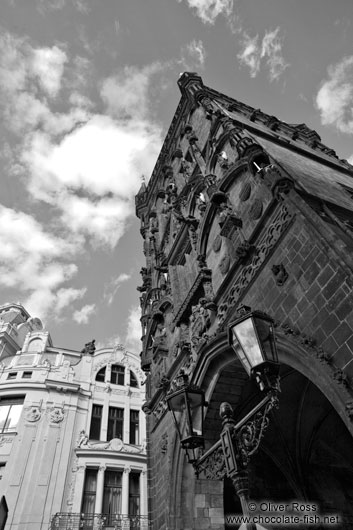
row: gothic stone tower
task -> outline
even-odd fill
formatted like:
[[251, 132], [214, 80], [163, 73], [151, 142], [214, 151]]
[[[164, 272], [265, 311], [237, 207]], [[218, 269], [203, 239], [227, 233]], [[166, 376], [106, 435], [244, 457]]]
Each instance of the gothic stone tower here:
[[274, 413], [259, 450], [250, 462], [250, 495], [253, 500], [268, 499], [275, 502], [293, 500], [316, 503], [321, 514], [338, 513], [342, 518], [341, 528], [352, 528], [347, 522], [353, 514], [353, 403], [351, 385], [353, 374], [353, 201], [353, 168], [322, 143], [318, 134], [303, 124], [290, 125], [206, 87], [198, 75], [185, 72], [178, 81], [182, 96], [148, 186], [143, 184], [136, 198], [136, 212], [140, 219], [146, 262], [141, 274], [142, 367], [147, 374], [147, 401], [144, 407], [148, 420], [149, 506], [153, 530], [225, 529], [227, 514], [240, 512], [238, 502], [226, 480], [197, 479], [180, 446], [165, 399], [181, 369], [205, 392], [208, 405], [205, 421], [206, 448], [218, 439], [221, 428], [218, 412], [221, 401], [228, 401], [236, 408], [235, 419], [243, 416], [258, 401], [258, 391], [246, 375], [228, 344], [227, 329], [241, 304], [266, 312], [275, 320], [282, 386], [279, 409]]

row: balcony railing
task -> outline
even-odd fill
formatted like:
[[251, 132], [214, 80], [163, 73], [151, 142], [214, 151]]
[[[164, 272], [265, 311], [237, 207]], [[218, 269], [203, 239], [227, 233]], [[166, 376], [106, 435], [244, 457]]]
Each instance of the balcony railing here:
[[56, 514], [52, 517], [50, 530], [133, 530], [150, 530], [150, 527], [147, 516], [114, 514], [95, 514], [73, 513], [66, 513], [62, 512]]

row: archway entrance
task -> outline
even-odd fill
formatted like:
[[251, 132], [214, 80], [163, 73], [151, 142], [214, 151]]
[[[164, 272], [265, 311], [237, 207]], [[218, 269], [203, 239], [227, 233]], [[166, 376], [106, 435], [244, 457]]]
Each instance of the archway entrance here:
[[[312, 516], [316, 514], [321, 516], [321, 523], [316, 526], [309, 526], [308, 520], [295, 528], [329, 528], [328, 520], [323, 524], [323, 516], [338, 515], [342, 521], [333, 527], [345, 530], [351, 529], [353, 524], [353, 439], [337, 412], [321, 391], [305, 376], [287, 365], [281, 365], [281, 381], [280, 408], [272, 413], [271, 421], [257, 454], [253, 456], [249, 467], [250, 483], [250, 497], [260, 506], [262, 501], [263, 515], [267, 513], [265, 503], [287, 504], [291, 513], [298, 511], [298, 515], [302, 517], [300, 506], [304, 504], [316, 505], [317, 508], [303, 513]], [[237, 403], [235, 420], [244, 416], [259, 400], [259, 392], [253, 382], [239, 382], [239, 365], [235, 362], [226, 367], [220, 376], [212, 397], [210, 414], [214, 416], [215, 411], [221, 400]], [[229, 481], [225, 479], [224, 498], [224, 515], [240, 513], [240, 506]], [[234, 394], [226, 383], [233, 379]], [[284, 524], [273, 528], [294, 528]], [[225, 525], [229, 530], [237, 527]], [[212, 433], [215, 440], [215, 428]], [[239, 389], [242, 385], [240, 396]]]

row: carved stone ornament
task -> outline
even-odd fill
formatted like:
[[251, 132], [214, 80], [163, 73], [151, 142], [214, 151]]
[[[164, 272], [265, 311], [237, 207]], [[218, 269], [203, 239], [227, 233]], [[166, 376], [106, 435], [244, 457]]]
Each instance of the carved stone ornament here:
[[249, 265], [243, 267], [235, 281], [225, 301], [219, 306], [218, 313], [219, 323], [221, 327], [229, 310], [237, 303], [242, 293], [254, 278], [263, 265], [267, 257], [275, 246], [283, 233], [289, 226], [294, 216], [283, 204], [274, 217], [266, 232], [256, 246], [253, 256]]
[[162, 454], [166, 454], [168, 446], [168, 433], [164, 433], [162, 436], [160, 444], [160, 450]]
[[230, 257], [228, 253], [224, 255], [219, 264], [219, 268], [221, 272], [223, 275], [227, 274], [228, 271], [230, 267]]
[[353, 400], [350, 400], [346, 402], [345, 406], [347, 414], [351, 421], [352, 419], [353, 421]]
[[251, 185], [249, 182], [245, 182], [240, 191], [239, 196], [240, 200], [243, 202], [247, 201], [250, 197], [251, 193]]
[[212, 247], [214, 251], [216, 253], [220, 251], [222, 244], [222, 237], [219, 235], [218, 234], [214, 240]]
[[62, 408], [58, 407], [53, 407], [49, 412], [49, 417], [50, 423], [52, 423], [57, 424], [62, 422], [64, 418], [64, 413]]
[[261, 200], [259, 199], [255, 199], [252, 204], [249, 210], [249, 216], [250, 220], [256, 220], [260, 218], [262, 214], [263, 210], [263, 205]]
[[92, 355], [94, 354], [96, 348], [95, 347], [95, 341], [94, 339], [90, 342], [86, 343], [84, 347], [81, 351], [82, 354], [87, 355], [89, 354]]
[[275, 278], [276, 285], [281, 286], [286, 282], [288, 278], [288, 274], [283, 264], [284, 263], [281, 263], [277, 265], [276, 264], [272, 266], [271, 270]]
[[33, 406], [26, 412], [25, 417], [26, 421], [33, 423], [39, 421], [39, 420], [41, 417], [41, 411], [39, 407]]

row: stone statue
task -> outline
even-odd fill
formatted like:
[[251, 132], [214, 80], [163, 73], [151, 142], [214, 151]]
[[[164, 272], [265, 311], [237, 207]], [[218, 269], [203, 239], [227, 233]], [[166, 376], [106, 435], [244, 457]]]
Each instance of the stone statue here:
[[77, 444], [77, 446], [78, 448], [83, 447], [90, 447], [88, 435], [86, 434], [85, 430], [81, 430]]
[[95, 347], [95, 339], [94, 339], [90, 342], [86, 343], [84, 347], [81, 351], [84, 355], [86, 354], [90, 354], [90, 355], [94, 354], [96, 348]]

